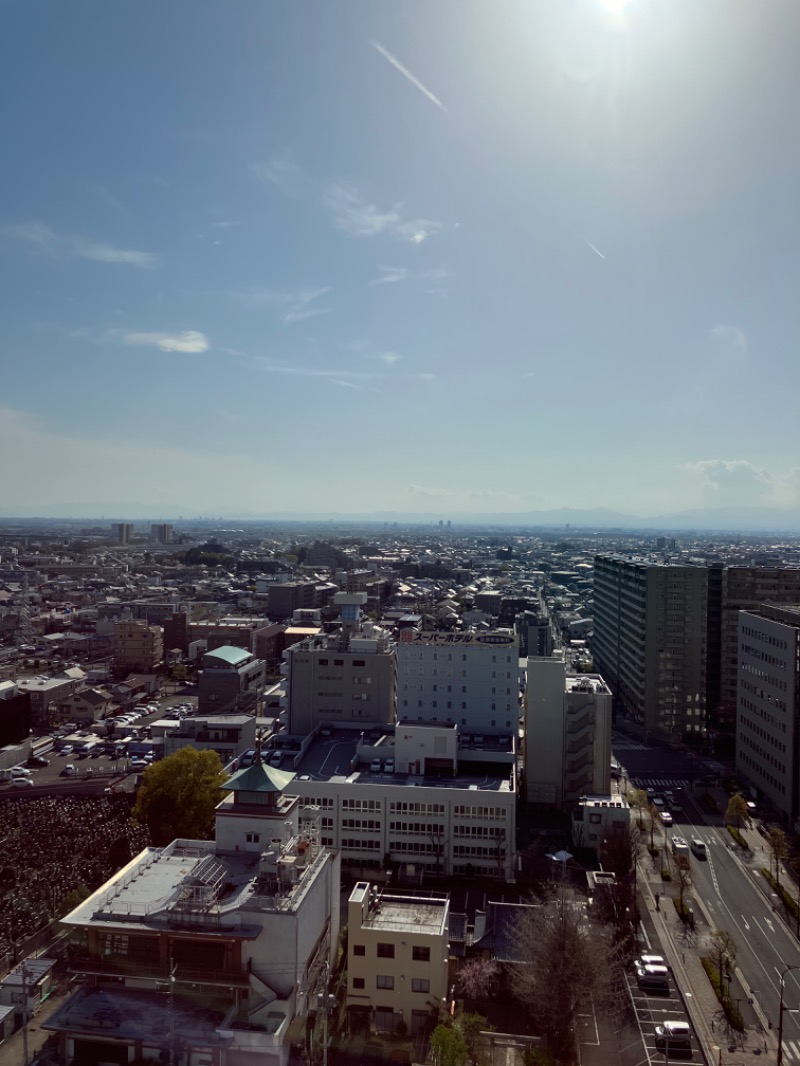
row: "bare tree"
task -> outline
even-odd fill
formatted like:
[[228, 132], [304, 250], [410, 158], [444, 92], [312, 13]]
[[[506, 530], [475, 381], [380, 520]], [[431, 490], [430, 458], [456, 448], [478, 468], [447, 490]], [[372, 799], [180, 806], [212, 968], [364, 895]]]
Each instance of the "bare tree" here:
[[636, 867], [642, 848], [641, 832], [633, 822], [627, 825], [609, 829], [602, 837], [599, 854], [603, 869], [614, 874], [616, 882], [612, 890], [612, 897], [614, 905], [612, 917], [623, 941], [630, 935], [634, 935], [639, 920], [636, 887]]
[[576, 1061], [575, 1017], [592, 1001], [598, 1011], [612, 1011], [615, 1000], [614, 992], [620, 969], [620, 954], [614, 946], [610, 931], [589, 922], [582, 906], [571, 899], [565, 885], [561, 883], [554, 886], [541, 904], [529, 908], [517, 924], [516, 932], [520, 961], [513, 966], [514, 993], [530, 1015], [536, 1029], [544, 1038], [558, 1062], [571, 1064]]
[[656, 827], [661, 825], [661, 818], [659, 809], [652, 803], [646, 808], [647, 814], [647, 824], [650, 835], [650, 845], [651, 851], [654, 847], [654, 834]]
[[720, 987], [724, 995], [726, 986], [725, 978], [726, 972], [732, 971], [736, 964], [737, 946], [733, 937], [727, 930], [715, 929], [711, 934], [709, 940], [709, 958], [720, 976]]
[[691, 887], [692, 883], [691, 868], [688, 858], [684, 856], [676, 856], [675, 861], [675, 871], [678, 884], [679, 897], [679, 909], [682, 918], [684, 915], [685, 894]]
[[775, 872], [776, 886], [780, 888], [780, 864], [788, 858], [789, 854], [789, 848], [785, 832], [778, 827], [773, 827], [769, 832], [766, 839], [766, 844], [770, 857], [770, 866], [773, 860], [775, 864]]

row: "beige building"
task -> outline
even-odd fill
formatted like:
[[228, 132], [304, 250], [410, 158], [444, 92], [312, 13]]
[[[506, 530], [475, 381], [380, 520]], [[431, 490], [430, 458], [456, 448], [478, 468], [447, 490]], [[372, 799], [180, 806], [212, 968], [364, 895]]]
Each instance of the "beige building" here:
[[705, 567], [670, 565], [612, 555], [598, 555], [594, 561], [594, 633], [592, 645], [595, 666], [613, 691], [617, 711], [638, 726], [644, 739], [680, 743], [685, 734], [702, 734], [706, 726], [706, 695], [708, 572]]
[[380, 891], [364, 880], [354, 886], [348, 902], [348, 967], [347, 1006], [351, 1027], [388, 1033], [418, 1033], [435, 1016], [446, 999], [449, 926], [449, 899], [445, 896], [406, 896]]
[[150, 625], [141, 621], [122, 621], [116, 623], [114, 629], [114, 646], [115, 668], [119, 675], [131, 671], [146, 673], [152, 673], [163, 660], [163, 629], [159, 626]]
[[610, 791], [612, 700], [610, 689], [598, 674], [567, 675], [563, 657], [528, 659], [525, 716], [525, 785], [527, 802], [559, 808], [567, 808], [585, 793], [606, 793]]

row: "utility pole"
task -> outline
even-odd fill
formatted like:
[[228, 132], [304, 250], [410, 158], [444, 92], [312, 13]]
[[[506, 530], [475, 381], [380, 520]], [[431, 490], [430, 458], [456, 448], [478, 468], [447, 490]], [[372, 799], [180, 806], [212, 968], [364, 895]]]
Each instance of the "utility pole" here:
[[23, 1066], [28, 1066], [29, 1057], [28, 1038], [28, 1032], [27, 1028], [28, 1022], [28, 1012], [27, 965], [23, 961], [21, 970], [22, 982], [22, 1024], [23, 1046]]

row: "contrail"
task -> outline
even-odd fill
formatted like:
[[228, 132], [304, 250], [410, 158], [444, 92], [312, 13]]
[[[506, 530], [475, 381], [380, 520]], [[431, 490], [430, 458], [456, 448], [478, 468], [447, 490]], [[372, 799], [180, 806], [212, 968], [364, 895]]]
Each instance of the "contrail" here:
[[445, 105], [424, 85], [394, 56], [381, 44], [373, 41], [372, 46], [377, 51], [423, 94], [438, 107], [447, 113]]
[[585, 238], [583, 238], [585, 244], [601, 258], [605, 260], [606, 256], [593, 244]]

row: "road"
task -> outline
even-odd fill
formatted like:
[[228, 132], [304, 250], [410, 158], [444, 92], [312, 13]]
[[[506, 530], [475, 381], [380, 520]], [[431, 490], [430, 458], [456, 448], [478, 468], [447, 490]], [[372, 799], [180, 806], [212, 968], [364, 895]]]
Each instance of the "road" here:
[[786, 974], [784, 998], [784, 1062], [800, 1062], [800, 943], [781, 915], [782, 908], [772, 909], [776, 901], [769, 884], [761, 872], [761, 867], [768, 864], [763, 854], [746, 853], [731, 845], [730, 835], [723, 826], [711, 825], [690, 795], [688, 776], [691, 769], [696, 777], [703, 772], [682, 753], [664, 752], [640, 744], [628, 748], [624, 737], [614, 753], [631, 775], [642, 781], [679, 780], [686, 777], [686, 787], [680, 795], [683, 812], [674, 814], [674, 827], [665, 833], [678, 833], [686, 838], [697, 837], [707, 843], [708, 861], [692, 858], [694, 896], [706, 911], [711, 926], [729, 931], [737, 944], [737, 964], [747, 991], [777, 1032], [779, 1023], [780, 975], [788, 965], [799, 968]]

